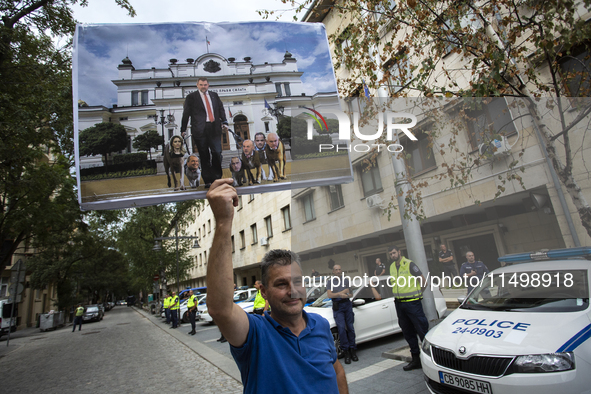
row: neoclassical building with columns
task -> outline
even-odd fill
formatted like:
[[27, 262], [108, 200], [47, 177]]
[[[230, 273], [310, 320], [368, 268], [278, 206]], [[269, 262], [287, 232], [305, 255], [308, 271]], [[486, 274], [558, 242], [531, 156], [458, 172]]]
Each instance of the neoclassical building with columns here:
[[[183, 61], [170, 59], [169, 64], [159, 68], [142, 69], [126, 56], [118, 67], [118, 78], [112, 81], [117, 90], [117, 104], [110, 108], [85, 102], [81, 96], [78, 107], [78, 131], [83, 130], [101, 122], [109, 122], [121, 124], [126, 128], [129, 142], [125, 153], [134, 152], [133, 143], [134, 138], [150, 130], [156, 130], [167, 141], [174, 135], [179, 133], [185, 97], [194, 91], [199, 77], [207, 77], [212, 91], [218, 93], [224, 105], [230, 129], [243, 139], [252, 138], [258, 132], [268, 133], [277, 131], [277, 120], [269, 109], [282, 107], [285, 115], [291, 115], [293, 109], [303, 106], [311, 107], [321, 110], [323, 106], [334, 105], [338, 92], [305, 92], [302, 80], [303, 72], [298, 70], [297, 59], [286, 50], [282, 62], [255, 64], [250, 57], [238, 59], [214, 53], [206, 53], [195, 59], [189, 57]], [[222, 150], [236, 150], [237, 146], [233, 134], [225, 132], [222, 136]], [[103, 165], [100, 156], [81, 157], [80, 167], [84, 168]]]

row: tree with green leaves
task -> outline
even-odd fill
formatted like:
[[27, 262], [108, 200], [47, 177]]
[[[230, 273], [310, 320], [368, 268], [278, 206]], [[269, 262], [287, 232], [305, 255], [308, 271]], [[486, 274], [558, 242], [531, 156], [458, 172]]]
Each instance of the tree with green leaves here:
[[102, 155], [105, 166], [108, 164], [108, 156], [109, 154], [123, 150], [127, 147], [128, 141], [127, 133], [123, 125], [106, 122], [102, 122], [95, 125], [80, 132], [79, 136], [80, 156]]
[[[39, 218], [45, 215], [59, 215], [64, 205], [56, 206], [56, 196], [69, 196], [73, 183], [70, 168], [73, 163], [73, 122], [72, 115], [70, 39], [75, 31], [75, 21], [72, 15], [71, 5], [77, 3], [85, 5], [87, 0], [32, 0], [14, 1], [0, 0], [0, 108], [0, 272], [9, 264], [14, 251], [24, 242], [29, 242], [38, 236], [42, 238], [47, 228], [41, 228], [38, 224]], [[119, 5], [134, 15], [134, 11], [127, 0], [115, 0]], [[67, 38], [66, 47], [56, 47], [57, 38]]]
[[155, 149], [162, 144], [162, 138], [156, 130], [148, 130], [148, 131], [135, 137], [132, 145], [135, 149], [148, 152], [151, 160], [152, 159], [151, 152], [152, 147]]
[[[128, 262], [133, 288], [138, 290], [142, 290], [147, 294], [152, 292], [153, 277], [157, 274], [162, 278], [166, 278], [168, 283], [176, 283], [177, 268], [176, 245], [175, 240], [161, 241], [162, 246], [160, 251], [154, 251], [155, 238], [168, 237], [174, 237], [177, 229], [179, 237], [183, 235], [182, 231], [191, 223], [195, 216], [195, 210], [202, 209], [203, 201], [198, 200], [131, 209], [120, 211], [119, 225], [116, 232], [117, 248]], [[188, 254], [192, 244], [190, 240], [179, 239], [179, 277], [181, 281], [187, 277], [188, 269], [193, 266], [193, 261]]]
[[[281, 0], [305, 15], [306, 21], [323, 21], [329, 28], [329, 40], [333, 49], [333, 60], [337, 74], [339, 90], [343, 97], [363, 96], [364, 82], [375, 92], [382, 92], [391, 97], [443, 98], [492, 97], [520, 98], [540, 135], [538, 143], [546, 148], [552, 166], [574, 205], [587, 234], [591, 236], [591, 208], [573, 168], [577, 154], [583, 155], [580, 138], [572, 140], [574, 130], [586, 123], [591, 112], [590, 100], [575, 100], [565, 97], [588, 97], [591, 92], [590, 64], [591, 24], [580, 17], [591, 10], [591, 0], [542, 1], [524, 0], [490, 0], [484, 1], [458, 0], [369, 0], [365, 1], [345, 0], [324, 2]], [[452, 185], [466, 184], [483, 159], [482, 155], [473, 155], [452, 136], [448, 142], [441, 142], [446, 171], [436, 176], [448, 178]], [[512, 171], [505, 182], [520, 182], [520, 176]], [[432, 144], [441, 136], [433, 132], [428, 136]], [[275, 11], [260, 11], [268, 18]], [[500, 182], [498, 191], [502, 193], [506, 184]], [[557, 125], [551, 129], [548, 118]], [[518, 159], [512, 165], [519, 166]]]

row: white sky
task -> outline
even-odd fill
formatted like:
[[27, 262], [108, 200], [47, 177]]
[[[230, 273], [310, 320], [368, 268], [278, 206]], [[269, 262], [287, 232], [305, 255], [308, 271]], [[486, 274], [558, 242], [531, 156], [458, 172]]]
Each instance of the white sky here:
[[[215, 2], [211, 0], [129, 0], [138, 15], [132, 18], [112, 0], [90, 0], [88, 7], [73, 6], [75, 20], [84, 23], [150, 23], [199, 21], [218, 22], [229, 21], [233, 22], [242, 21], [261, 21], [262, 17], [257, 14], [256, 10], [285, 10], [289, 8], [278, 0], [225, 0]], [[279, 20], [284, 21], [293, 21], [294, 11], [285, 12]], [[276, 20], [273, 16], [271, 20]]]

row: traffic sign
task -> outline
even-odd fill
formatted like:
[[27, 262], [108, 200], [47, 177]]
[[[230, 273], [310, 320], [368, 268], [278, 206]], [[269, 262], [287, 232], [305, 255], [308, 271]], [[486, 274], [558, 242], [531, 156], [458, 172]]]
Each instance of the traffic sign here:
[[153, 279], [154, 281], [158, 281], [160, 277], [160, 276], [156, 274], [157, 275], [154, 275]]
[[11, 272], [10, 283], [24, 282], [26, 273], [24, 270], [19, 273], [20, 272], [16, 271]]
[[16, 295], [18, 295], [22, 293], [24, 289], [24, 285], [21, 283], [12, 283], [8, 288], [8, 292], [9, 292], [11, 296]]
[[11, 270], [14, 271], [26, 271], [26, 267], [21, 258], [12, 266]]

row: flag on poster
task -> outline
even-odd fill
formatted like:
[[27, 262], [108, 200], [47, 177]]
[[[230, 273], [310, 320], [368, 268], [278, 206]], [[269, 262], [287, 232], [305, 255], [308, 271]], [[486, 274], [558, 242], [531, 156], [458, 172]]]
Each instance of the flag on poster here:
[[364, 93], [366, 98], [370, 98], [370, 93], [368, 87], [365, 82], [363, 78], [362, 79], [364, 89]]

